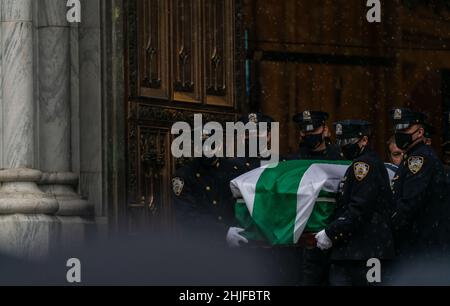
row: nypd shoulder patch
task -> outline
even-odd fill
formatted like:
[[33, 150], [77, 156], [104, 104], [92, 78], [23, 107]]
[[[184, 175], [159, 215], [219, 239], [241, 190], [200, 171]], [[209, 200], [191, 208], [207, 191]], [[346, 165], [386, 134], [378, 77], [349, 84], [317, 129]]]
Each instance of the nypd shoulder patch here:
[[174, 193], [177, 197], [180, 196], [183, 190], [184, 186], [184, 181], [183, 179], [179, 177], [176, 177], [172, 179], [172, 188]]
[[423, 167], [424, 163], [424, 157], [418, 156], [410, 156], [408, 160], [408, 167], [410, 171], [414, 174], [416, 174], [420, 172]]
[[366, 164], [368, 163], [360, 162], [356, 162], [354, 165], [354, 173], [357, 180], [360, 181], [364, 180], [369, 173], [370, 169], [370, 165]]

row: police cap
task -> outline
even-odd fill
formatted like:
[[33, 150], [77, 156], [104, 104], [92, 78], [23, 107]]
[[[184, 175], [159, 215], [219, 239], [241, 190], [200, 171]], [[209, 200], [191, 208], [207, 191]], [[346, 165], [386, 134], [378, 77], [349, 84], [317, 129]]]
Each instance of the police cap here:
[[393, 121], [394, 127], [396, 131], [400, 130], [404, 130], [415, 124], [425, 124], [427, 117], [424, 113], [412, 111], [411, 109], [405, 108], [396, 108], [391, 110], [390, 114]]
[[344, 121], [339, 121], [334, 124], [336, 133], [336, 139], [348, 139], [357, 138], [359, 139], [364, 136], [371, 136], [371, 123], [367, 121], [361, 120], [346, 120]]
[[325, 112], [319, 111], [315, 111], [305, 110], [304, 112], [297, 114], [293, 117], [293, 121], [297, 123], [302, 131], [309, 132], [310, 132], [324, 125], [329, 118], [329, 114]]

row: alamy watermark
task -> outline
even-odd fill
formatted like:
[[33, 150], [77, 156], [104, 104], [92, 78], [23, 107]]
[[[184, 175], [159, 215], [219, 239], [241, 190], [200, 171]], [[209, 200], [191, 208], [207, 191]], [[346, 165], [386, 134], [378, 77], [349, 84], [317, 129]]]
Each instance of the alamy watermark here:
[[66, 6], [69, 8], [66, 15], [66, 18], [69, 23], [80, 23], [81, 21], [81, 5], [80, 0], [67, 0]]
[[375, 258], [372, 258], [368, 260], [366, 266], [371, 269], [369, 269], [366, 275], [367, 282], [372, 284], [375, 283], [381, 283], [381, 263], [379, 259]]
[[194, 117], [194, 124], [193, 129], [188, 122], [178, 122], [173, 125], [171, 131], [171, 135], [177, 135], [172, 144], [171, 149], [172, 155], [176, 158], [186, 157], [189, 158], [193, 157], [197, 158], [204, 157], [210, 158], [215, 157], [221, 158], [225, 157], [229, 158], [240, 157], [258, 157], [262, 159], [262, 165], [269, 165], [276, 166], [279, 160], [279, 122], [273, 122], [269, 124], [265, 122], [250, 122], [246, 124], [239, 122], [227, 122], [224, 128], [219, 122], [209, 122], [203, 125], [203, 118], [201, 114], [196, 114]]
[[66, 274], [66, 279], [68, 283], [81, 283], [81, 261], [77, 258], [71, 258], [67, 260], [66, 267], [71, 269], [69, 269]]
[[[80, 0], [67, 0], [66, 6], [69, 8], [67, 12], [66, 18], [69, 23], [81, 23], [81, 4]], [[367, 0], [366, 5], [369, 9], [366, 15], [366, 18], [369, 23], [381, 23], [381, 4], [380, 0]]]
[[369, 23], [380, 23], [381, 21], [381, 4], [380, 0], [368, 0], [366, 4], [370, 8], [366, 15], [366, 18]]

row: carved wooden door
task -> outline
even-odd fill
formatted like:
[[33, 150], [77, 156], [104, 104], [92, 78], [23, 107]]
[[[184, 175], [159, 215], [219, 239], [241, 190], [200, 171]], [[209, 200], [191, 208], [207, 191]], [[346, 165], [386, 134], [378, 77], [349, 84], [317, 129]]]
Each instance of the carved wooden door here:
[[223, 122], [235, 120], [237, 111], [242, 105], [241, 69], [242, 63], [241, 40], [240, 1], [230, 0], [126, 0], [126, 74], [127, 86], [126, 103], [127, 125], [127, 216], [129, 228], [132, 231], [169, 224], [172, 216], [171, 201], [171, 178], [176, 168], [182, 165], [185, 160], [173, 160], [170, 149], [173, 138], [170, 132], [172, 124], [178, 121], [192, 122], [195, 113], [204, 114], [204, 120]]

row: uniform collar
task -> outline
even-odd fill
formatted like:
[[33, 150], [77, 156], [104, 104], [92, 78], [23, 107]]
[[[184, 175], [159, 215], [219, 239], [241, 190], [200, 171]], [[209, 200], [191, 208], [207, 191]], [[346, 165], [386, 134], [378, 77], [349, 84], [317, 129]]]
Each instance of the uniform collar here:
[[419, 149], [424, 146], [426, 146], [426, 144], [422, 141], [420, 141], [407, 151], [406, 151], [404, 155], [404, 159], [406, 159]]
[[356, 159], [357, 159], [363, 156], [372, 152], [372, 149], [370, 147], [366, 146], [365, 146], [361, 152]]

